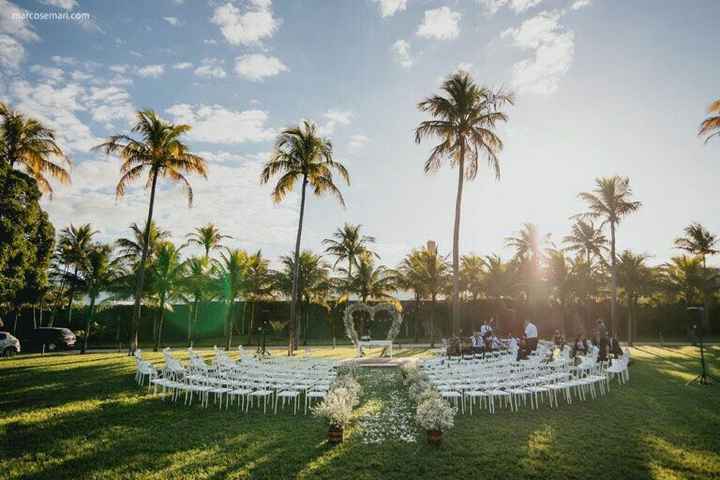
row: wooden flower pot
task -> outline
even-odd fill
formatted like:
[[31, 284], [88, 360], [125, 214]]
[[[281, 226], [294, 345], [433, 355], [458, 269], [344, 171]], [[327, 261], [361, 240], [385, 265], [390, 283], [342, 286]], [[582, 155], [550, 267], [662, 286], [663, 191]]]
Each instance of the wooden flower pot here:
[[436, 430], [428, 430], [427, 433], [428, 443], [434, 445], [439, 445], [442, 441], [442, 435], [443, 435], [442, 431]]

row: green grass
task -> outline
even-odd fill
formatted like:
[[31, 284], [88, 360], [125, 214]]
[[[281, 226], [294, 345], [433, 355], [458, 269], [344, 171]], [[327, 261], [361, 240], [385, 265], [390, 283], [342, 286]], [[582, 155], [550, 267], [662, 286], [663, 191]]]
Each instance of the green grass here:
[[[334, 449], [325, 443], [327, 425], [316, 417], [282, 413], [277, 416], [184, 406], [164, 402], [140, 389], [133, 381], [133, 362], [123, 354], [101, 354], [18, 357], [0, 363], [0, 479], [36, 478], [193, 478], [202, 479], [247, 478], [499, 478], [577, 479], [600, 478], [720, 478], [720, 386], [684, 386], [697, 370], [696, 348], [635, 348], [630, 384], [613, 388], [609, 396], [552, 410], [488, 413], [456, 417], [456, 427], [447, 434], [440, 448], [427, 445], [421, 431], [414, 443], [391, 441], [380, 444], [364, 444], [360, 419], [383, 414], [393, 393], [403, 388], [397, 371], [362, 370], [360, 378], [365, 388], [355, 424], [349, 429], [347, 441]], [[351, 347], [337, 348], [314, 348], [310, 355], [352, 357]], [[720, 347], [713, 346], [708, 355], [711, 364], [718, 366]], [[421, 348], [400, 355], [425, 355]], [[160, 355], [148, 354], [157, 362]]]

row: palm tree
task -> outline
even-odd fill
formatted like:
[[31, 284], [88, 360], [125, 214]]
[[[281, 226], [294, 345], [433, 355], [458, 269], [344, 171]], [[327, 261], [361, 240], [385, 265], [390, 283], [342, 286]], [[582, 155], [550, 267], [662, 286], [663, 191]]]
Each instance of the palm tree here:
[[573, 300], [583, 307], [585, 314], [584, 319], [585, 325], [583, 330], [590, 325], [591, 320], [591, 305], [597, 295], [601, 284], [606, 283], [598, 266], [588, 261], [580, 255], [572, 259], [568, 260], [571, 274], [570, 290]]
[[251, 302], [251, 308], [248, 335], [248, 344], [252, 344], [253, 335], [255, 328], [255, 319], [256, 303], [261, 300], [271, 298], [274, 287], [274, 280], [273, 273], [269, 267], [270, 261], [262, 257], [262, 253], [259, 249], [255, 254], [251, 255], [248, 260], [246, 286], [246, 299]]
[[709, 307], [709, 302], [710, 298], [708, 285], [709, 277], [706, 261], [706, 257], [717, 254], [718, 238], [699, 223], [695, 222], [684, 229], [685, 236], [675, 239], [675, 247], [702, 258], [703, 272], [705, 279], [705, 285], [703, 289], [703, 301], [704, 305], [703, 320], [706, 327], [708, 325]]
[[482, 256], [474, 255], [464, 255], [461, 259], [461, 268], [462, 290], [470, 293], [473, 301], [477, 301], [484, 290], [485, 284], [485, 274], [486, 264], [485, 260]]
[[348, 279], [352, 278], [352, 271], [353, 265], [357, 265], [358, 257], [365, 253], [369, 253], [377, 258], [381, 258], [377, 254], [368, 249], [368, 244], [375, 243], [375, 238], [371, 236], [361, 235], [360, 231], [361, 225], [354, 225], [345, 223], [343, 227], [336, 230], [333, 234], [333, 238], [323, 239], [322, 244], [326, 246], [325, 253], [335, 257], [336, 261], [333, 265], [334, 270], [341, 261], [347, 261], [348, 265], [346, 270]]
[[703, 121], [700, 127], [698, 134], [700, 136], [706, 136], [705, 141], [706, 143], [713, 137], [720, 135], [720, 98], [711, 103], [708, 109], [708, 113], [710, 116]]
[[[132, 238], [120, 238], [115, 242], [119, 250], [119, 257], [133, 266], [136, 272], [139, 267], [142, 254], [145, 244], [145, 235], [144, 230], [135, 223], [129, 225], [132, 232]], [[153, 258], [159, 245], [170, 238], [170, 232], [159, 228], [154, 221], [151, 221], [149, 230], [146, 260], [146, 264]]]
[[195, 228], [195, 231], [188, 234], [186, 245], [196, 245], [202, 247], [205, 253], [205, 257], [209, 258], [210, 251], [223, 248], [222, 240], [232, 238], [231, 236], [221, 234], [217, 226], [212, 223], [208, 223], [206, 226]]
[[563, 335], [566, 331], [567, 323], [567, 309], [571, 294], [571, 285], [573, 280], [572, 273], [572, 266], [562, 250], [552, 249], [549, 251], [546, 274], [547, 280], [551, 288], [551, 297], [559, 306], [561, 310]]
[[609, 224], [610, 230], [610, 261], [611, 283], [611, 300], [610, 327], [613, 328], [616, 314], [617, 294], [617, 268], [616, 245], [616, 230], [618, 225], [625, 216], [638, 210], [642, 206], [641, 202], [629, 200], [632, 196], [629, 178], [617, 176], [596, 178], [596, 188], [591, 192], [581, 192], [578, 197], [588, 204], [589, 211], [577, 217], [582, 218], [601, 219], [600, 229]]
[[618, 272], [618, 284], [624, 291], [628, 313], [628, 344], [633, 346], [635, 314], [637, 307], [639, 297], [648, 290], [650, 284], [652, 279], [652, 271], [645, 263], [647, 256], [640, 254], [636, 254], [626, 249], [619, 255], [617, 268]]
[[93, 244], [90, 247], [82, 263], [80, 269], [83, 290], [87, 295], [90, 301], [89, 310], [85, 327], [85, 333], [81, 350], [81, 353], [85, 353], [88, 345], [88, 339], [90, 335], [96, 308], [96, 301], [100, 294], [108, 291], [111, 287], [124, 273], [121, 260], [117, 258], [112, 259], [113, 248], [111, 245], [101, 244]]
[[44, 126], [35, 119], [28, 118], [0, 101], [0, 162], [7, 163], [12, 169], [16, 165], [21, 166], [29, 175], [35, 179], [41, 192], [52, 194], [53, 190], [45, 175], [49, 175], [63, 184], [71, 183], [69, 171], [71, 162], [57, 143], [54, 131]]
[[298, 298], [299, 257], [307, 187], [309, 185], [317, 196], [327, 193], [333, 194], [344, 207], [345, 203], [342, 195], [335, 183], [333, 175], [337, 172], [349, 186], [350, 180], [347, 170], [341, 163], [334, 160], [331, 141], [319, 136], [316, 125], [304, 120], [300, 125], [283, 130], [276, 140], [273, 153], [261, 172], [260, 183], [267, 184], [273, 176], [280, 176], [272, 191], [272, 197], [275, 203], [281, 202], [293, 189], [297, 182], [301, 181], [301, 195], [299, 219], [295, 246], [293, 284], [290, 313], [288, 355], [292, 356], [297, 344], [296, 331], [296, 310]]
[[[294, 262], [294, 256], [282, 256], [280, 260], [284, 269], [276, 274], [276, 289], [288, 296], [291, 296], [296, 284], [300, 308], [300, 318], [305, 318], [305, 339], [307, 339], [309, 305], [316, 304], [329, 310], [329, 306], [326, 300], [332, 287], [332, 281], [330, 277], [330, 266], [318, 255], [309, 250], [303, 250], [298, 258], [298, 267]], [[295, 343], [299, 343], [299, 339], [302, 328], [297, 328]], [[298, 282], [294, 283], [294, 272], [298, 270]]]
[[415, 325], [414, 334], [415, 344], [419, 340], [421, 300], [426, 294], [426, 284], [424, 274], [425, 271], [421, 253], [417, 250], [413, 250], [412, 252], [405, 256], [397, 270], [398, 274], [397, 282], [399, 288], [409, 291], [412, 291], [415, 299]]
[[421, 122], [415, 132], [415, 140], [418, 144], [426, 137], [438, 137], [442, 141], [434, 147], [424, 166], [425, 174], [433, 173], [439, 170], [445, 160], [450, 160], [450, 167], [458, 167], [458, 173], [453, 236], [453, 253], [452, 330], [454, 334], [460, 321], [460, 304], [459, 300], [460, 278], [459, 243], [462, 196], [464, 179], [473, 180], [476, 176], [479, 169], [479, 156], [486, 156], [490, 168], [494, 171], [496, 178], [500, 178], [498, 154], [504, 144], [494, 131], [498, 123], [507, 121], [506, 114], [498, 109], [505, 105], [513, 103], [513, 96], [500, 90], [495, 92], [485, 87], [478, 87], [466, 72], [456, 72], [447, 79], [441, 87], [447, 96], [436, 95], [426, 99], [418, 104], [418, 109], [431, 114], [433, 119]]
[[188, 318], [187, 335], [188, 347], [192, 347], [194, 338], [193, 333], [193, 326], [197, 323], [200, 304], [205, 300], [209, 299], [211, 292], [211, 288], [210, 279], [213, 273], [214, 266], [206, 256], [190, 257], [186, 262], [186, 275], [182, 281], [182, 286], [188, 301]]
[[586, 262], [590, 263], [594, 255], [602, 259], [602, 251], [607, 250], [607, 239], [603, 233], [601, 228], [596, 228], [594, 224], [591, 220], [586, 220], [578, 219], [571, 229], [571, 233], [563, 238], [563, 243], [567, 244], [566, 251], [574, 252], [584, 255]]
[[485, 290], [488, 297], [498, 299], [511, 298], [515, 296], [517, 285], [513, 264], [504, 261], [497, 254], [485, 256], [486, 271], [485, 278]]
[[160, 311], [156, 329], [154, 351], [158, 351], [162, 340], [165, 312], [173, 310], [171, 301], [176, 298], [186, 273], [186, 264], [181, 261], [180, 252], [181, 248], [177, 248], [171, 241], [165, 241], [160, 244], [154, 260], [150, 266], [148, 282], [149, 290], [155, 293]]
[[541, 234], [537, 226], [531, 223], [525, 223], [520, 231], [514, 236], [506, 237], [506, 245], [515, 249], [515, 253], [514, 260], [516, 261], [525, 277], [528, 299], [529, 303], [537, 303], [539, 299], [541, 264], [544, 259], [543, 249], [550, 244], [550, 234]]
[[674, 295], [687, 306], [695, 305], [705, 286], [705, 276], [703, 271], [702, 258], [696, 257], [683, 256], [674, 257], [668, 262], [662, 266], [662, 271], [663, 275], [662, 282], [665, 288]]
[[236, 301], [244, 291], [246, 287], [246, 283], [249, 258], [248, 253], [241, 249], [226, 249], [226, 252], [221, 252], [220, 257], [220, 264], [219, 275], [220, 285], [224, 298], [228, 305], [225, 321], [225, 348], [229, 351], [231, 347], [233, 327], [235, 315]]
[[[147, 173], [146, 187], [150, 187], [150, 198], [142, 252], [138, 269], [131, 344], [131, 351], [137, 350], [138, 341], [138, 331], [141, 313], [142, 296], [145, 272], [145, 264], [148, 254], [149, 238], [158, 179], [162, 177], [183, 185], [186, 189], [189, 206], [192, 206], [193, 192], [186, 175], [190, 173], [198, 174], [207, 179], [207, 165], [204, 159], [190, 152], [180, 138], [192, 128], [188, 125], [176, 125], [164, 121], [152, 110], [137, 111], [137, 121], [130, 134], [115, 135], [93, 149], [103, 151], [107, 154], [117, 154], [123, 162], [121, 169], [121, 177], [116, 188], [116, 194], [118, 198], [123, 196], [127, 186]], [[132, 138], [131, 133], [139, 134], [140, 139]]]
[[68, 310], [68, 326], [71, 326], [72, 316], [72, 307], [73, 301], [77, 288], [80, 283], [78, 272], [82, 267], [92, 246], [92, 242], [93, 236], [99, 232], [94, 230], [90, 224], [86, 224], [76, 227], [73, 224], [61, 230], [58, 242], [58, 250], [64, 264], [68, 267], [73, 268], [72, 274], [66, 271], [66, 282], [70, 286], [69, 291], [67, 308]]

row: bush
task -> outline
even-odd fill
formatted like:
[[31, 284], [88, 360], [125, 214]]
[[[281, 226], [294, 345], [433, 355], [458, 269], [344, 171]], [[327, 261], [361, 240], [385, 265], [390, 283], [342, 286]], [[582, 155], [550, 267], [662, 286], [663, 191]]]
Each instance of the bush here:
[[454, 417], [457, 411], [438, 395], [430, 395], [418, 404], [416, 415], [416, 420], [418, 425], [427, 431], [439, 431], [443, 432], [451, 429], [454, 425]]

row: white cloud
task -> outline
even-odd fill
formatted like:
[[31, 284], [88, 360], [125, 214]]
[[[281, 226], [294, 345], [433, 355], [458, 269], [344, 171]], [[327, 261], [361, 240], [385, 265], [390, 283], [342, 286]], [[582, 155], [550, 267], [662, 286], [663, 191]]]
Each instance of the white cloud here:
[[142, 77], [158, 78], [164, 74], [164, 65], [147, 65], [142, 67], [137, 70], [137, 74]]
[[111, 128], [116, 120], [123, 120], [128, 124], [132, 123], [135, 119], [135, 114], [136, 110], [131, 101], [130, 96], [125, 89], [113, 85], [108, 87], [90, 87], [90, 91], [86, 101], [88, 106], [91, 110], [93, 120], [105, 125], [107, 128]]
[[534, 56], [516, 63], [513, 67], [512, 78], [512, 83], [516, 91], [543, 94], [551, 94], [557, 90], [560, 78], [567, 72], [573, 60], [574, 54], [574, 34], [558, 23], [563, 12], [554, 11], [552, 12], [543, 12], [526, 20], [517, 29], [508, 29], [502, 33], [501, 37], [510, 37], [514, 45], [525, 50], [533, 51]]
[[383, 18], [391, 16], [398, 12], [406, 10], [407, 6], [407, 0], [372, 0], [377, 3], [381, 14]]
[[411, 54], [411, 47], [410, 43], [404, 40], [398, 40], [392, 45], [391, 49], [395, 61], [405, 68], [409, 68], [413, 65], [414, 61]]
[[72, 80], [76, 81], [81, 82], [92, 79], [94, 77], [93, 76], [87, 73], [77, 70], [76, 70], [71, 73], [71, 76]]
[[208, 78], [225, 78], [226, 74], [225, 70], [221, 67], [217, 65], [203, 65], [194, 70], [194, 74], [201, 77]]
[[193, 64], [189, 62], [181, 62], [173, 65], [173, 69], [180, 70], [191, 68], [192, 68]]
[[461, 71], [469, 73], [472, 73], [474, 69], [474, 65], [472, 63], [466, 62], [462, 62], [456, 67], [456, 71]]
[[123, 65], [110, 65], [109, 70], [116, 73], [123, 74], [127, 72], [129, 68], [129, 65]]
[[355, 152], [361, 149], [369, 142], [369, 138], [367, 136], [360, 134], [356, 134], [351, 136], [349, 141], [348, 148], [351, 152]]
[[332, 135], [338, 125], [349, 125], [353, 115], [351, 111], [329, 110], [323, 114], [323, 122], [318, 125], [318, 134], [324, 136]]
[[76, 0], [44, 0], [41, 2], [47, 5], [54, 6], [66, 10], [73, 10], [78, 4]]
[[460, 31], [458, 24], [462, 15], [458, 12], [453, 11], [449, 8], [445, 6], [436, 9], [426, 10], [424, 14], [424, 18], [423, 22], [418, 28], [417, 35], [422, 37], [443, 40], [450, 40], [458, 37]]
[[0, 34], [0, 65], [3, 69], [12, 70], [12, 71], [17, 70], [24, 59], [25, 55], [25, 49], [20, 43], [10, 36], [4, 34]]
[[217, 41], [214, 39], [204, 39], [203, 42], [204, 44], [215, 45], [217, 44]]
[[189, 133], [189, 138], [193, 140], [212, 143], [227, 144], [264, 141], [273, 139], [275, 133], [272, 129], [266, 126], [268, 115], [264, 110], [231, 111], [219, 105], [202, 105], [174, 104], [165, 111], [172, 116], [174, 121], [192, 125], [192, 129]]
[[21, 15], [27, 11], [6, 0], [0, 0], [0, 34], [5, 34], [10, 35], [21, 41], [34, 41], [39, 40], [38, 36], [33, 30], [28, 19]]
[[278, 58], [261, 54], [250, 54], [236, 58], [235, 73], [239, 76], [252, 81], [262, 81], [264, 78], [277, 75], [282, 72], [289, 70]]
[[55, 63], [59, 65], [77, 65], [78, 61], [73, 57], [58, 56], [56, 55], [51, 57], [51, 60]]
[[215, 8], [211, 22], [219, 26], [222, 33], [227, 41], [233, 45], [251, 45], [259, 43], [266, 38], [270, 38], [279, 26], [279, 21], [273, 17], [270, 1], [252, 0], [246, 4], [245, 12], [241, 13], [240, 9], [230, 3]]
[[573, 10], [578, 10], [591, 5], [591, 0], [576, 0], [571, 6], [572, 11]]
[[49, 127], [55, 130], [59, 143], [69, 152], [85, 152], [95, 145], [99, 143], [99, 139], [95, 137], [89, 128], [77, 116], [78, 112], [86, 111], [85, 91], [80, 85], [73, 83], [59, 87], [49, 83], [31, 83], [25, 80], [17, 80], [10, 85], [9, 92], [14, 104], [15, 108], [35, 118]]
[[53, 82], [57, 82], [63, 80], [64, 72], [61, 68], [49, 67], [38, 65], [33, 65], [30, 69], [30, 71], [47, 80]]
[[172, 16], [163, 17], [163, 19], [168, 23], [173, 26], [181, 26], [182, 22], [176, 17]]
[[531, 8], [540, 4], [544, 0], [476, 0], [482, 5], [484, 10], [487, 15], [493, 15], [501, 8], [506, 6], [513, 10], [516, 13], [521, 13]]

